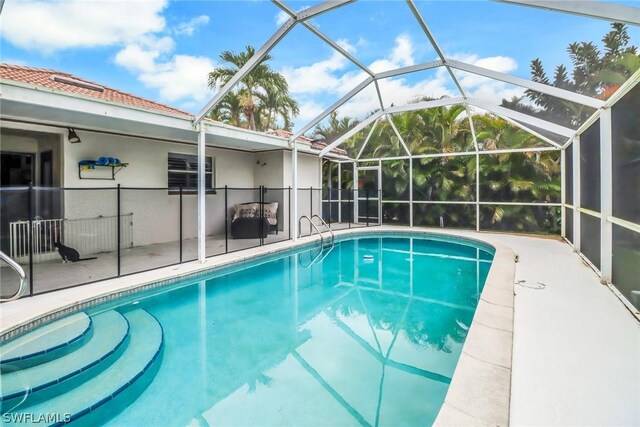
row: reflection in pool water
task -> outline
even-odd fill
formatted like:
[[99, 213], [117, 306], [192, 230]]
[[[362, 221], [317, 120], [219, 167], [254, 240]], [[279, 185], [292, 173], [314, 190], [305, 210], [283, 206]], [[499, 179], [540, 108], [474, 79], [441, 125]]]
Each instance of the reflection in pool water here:
[[[152, 375], [145, 390], [137, 391], [135, 398], [116, 399], [106, 404], [110, 418], [100, 420], [115, 425], [394, 425], [427, 425], [433, 422], [444, 400], [492, 260], [489, 249], [451, 239], [444, 241], [404, 236], [369, 236], [339, 241], [322, 262], [311, 265], [318, 248], [309, 248], [226, 274], [194, 279], [144, 298], [139, 297], [117, 307], [120, 312], [143, 309], [159, 320], [164, 332], [164, 350], [156, 368], [143, 375]], [[374, 257], [365, 263], [365, 255]], [[108, 309], [92, 310], [91, 314]]]

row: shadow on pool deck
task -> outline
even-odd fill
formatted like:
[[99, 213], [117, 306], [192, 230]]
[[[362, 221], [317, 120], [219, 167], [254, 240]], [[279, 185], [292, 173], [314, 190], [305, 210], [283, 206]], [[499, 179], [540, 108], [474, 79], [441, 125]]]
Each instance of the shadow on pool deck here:
[[[33, 293], [35, 294], [115, 277], [118, 275], [117, 257], [116, 251], [96, 254], [81, 254], [82, 257], [97, 257], [97, 259], [81, 261], [74, 263], [63, 263], [61, 259], [34, 263], [33, 280]], [[180, 248], [179, 241], [169, 242], [121, 249], [121, 275], [129, 274], [176, 264], [180, 262]], [[208, 236], [206, 243], [206, 257], [225, 254], [225, 241], [224, 236]], [[17, 278], [8, 267], [2, 267], [0, 273], [3, 284], [1, 293], [5, 296], [17, 288]], [[182, 258], [183, 262], [197, 260], [197, 238], [183, 240]], [[244, 239], [238, 240], [228, 239], [228, 252], [246, 249], [260, 245], [260, 239]], [[288, 239], [288, 233], [279, 233], [278, 235], [272, 234], [265, 238], [264, 244], [270, 244]], [[28, 264], [22, 266], [29, 276]]]
[[[93, 260], [79, 261], [75, 263], [63, 263], [60, 258], [53, 260], [34, 263], [33, 286], [32, 292], [36, 294], [116, 277], [118, 276], [117, 254], [115, 251], [95, 254], [81, 254], [81, 257], [98, 257]], [[180, 248], [179, 241], [168, 242], [121, 249], [120, 275], [125, 275], [172, 265], [180, 263]], [[0, 271], [0, 277], [2, 284], [1, 295], [11, 295], [17, 291], [18, 281], [17, 275], [4, 264]], [[225, 240], [224, 235], [207, 236], [206, 245], [206, 257], [225, 254]], [[260, 239], [232, 239], [229, 235], [227, 252], [242, 250], [260, 246]], [[197, 260], [197, 238], [183, 239], [182, 262]], [[289, 240], [289, 231], [281, 231], [277, 234], [269, 234], [264, 240], [264, 245]], [[334, 223], [331, 227], [335, 230], [348, 228], [350, 224], [342, 223]], [[22, 264], [29, 278], [29, 264]], [[303, 235], [309, 231], [303, 225]]]

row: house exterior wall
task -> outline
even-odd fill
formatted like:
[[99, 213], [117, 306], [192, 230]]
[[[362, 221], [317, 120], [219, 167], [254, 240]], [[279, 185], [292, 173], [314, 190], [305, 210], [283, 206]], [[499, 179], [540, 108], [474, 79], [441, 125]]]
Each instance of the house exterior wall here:
[[[179, 240], [179, 196], [164, 189], [152, 190], [147, 188], [166, 188], [168, 184], [167, 161], [169, 153], [197, 154], [195, 145], [177, 144], [151, 140], [84, 132], [79, 133], [82, 143], [72, 144], [65, 140], [64, 149], [64, 186], [74, 190], [66, 190], [64, 195], [65, 217], [70, 219], [117, 215], [117, 194], [115, 188], [119, 184], [123, 187], [133, 187], [141, 189], [121, 189], [121, 214], [133, 213], [133, 242], [135, 246]], [[206, 148], [206, 155], [216, 158], [215, 181], [218, 188], [226, 186], [243, 188], [254, 186], [254, 153], [212, 148]], [[102, 156], [116, 157], [130, 165], [118, 172], [115, 180], [80, 179], [78, 175], [78, 162], [82, 160], [95, 159]], [[219, 190], [216, 194], [206, 195], [207, 235], [224, 234], [224, 192]], [[197, 234], [197, 198], [195, 194], [184, 194], [183, 199], [183, 238], [194, 238]], [[230, 191], [229, 205], [255, 199], [258, 193], [250, 191]], [[83, 177], [110, 177], [111, 172], [108, 167], [93, 171], [83, 171]], [[92, 188], [111, 188], [103, 190], [89, 190]]]
[[[120, 209], [121, 215], [132, 214], [133, 246], [175, 241], [179, 240], [180, 197], [165, 190], [168, 184], [167, 161], [168, 153], [198, 154], [196, 145], [172, 143], [155, 140], [90, 132], [77, 131], [82, 143], [70, 144], [64, 130], [42, 126], [25, 126], [24, 130], [50, 134], [46, 140], [38, 141], [28, 137], [3, 138], [2, 151], [35, 152], [53, 149], [55, 158], [53, 188], [49, 190], [37, 190], [49, 195], [61, 208], [58, 214], [42, 216], [51, 219], [63, 217], [70, 220], [117, 216], [117, 185], [121, 184]], [[215, 178], [217, 193], [206, 195], [207, 235], [224, 235], [225, 202], [224, 185], [228, 186], [227, 199], [228, 217], [233, 216], [233, 204], [258, 201], [261, 195], [255, 188], [261, 185], [268, 187], [263, 199], [268, 202], [277, 201], [279, 205], [279, 232], [287, 233], [293, 218], [289, 218], [289, 187], [293, 185], [291, 173], [291, 152], [284, 150], [252, 152], [215, 148], [206, 148], [206, 155], [215, 157]], [[299, 188], [320, 187], [320, 160], [317, 156], [299, 153]], [[197, 234], [197, 198], [195, 194], [183, 194], [182, 213], [183, 239], [195, 238]], [[106, 167], [81, 172], [84, 179], [79, 178], [78, 162], [82, 160], [94, 160], [101, 156], [116, 157], [130, 165], [117, 172], [115, 180], [111, 180], [111, 169]], [[299, 192], [299, 215], [310, 215], [309, 190]], [[80, 239], [98, 239], [101, 235], [89, 224]], [[320, 191], [314, 191], [314, 213], [320, 213]], [[111, 235], [117, 232], [112, 220], [112, 228], [102, 232]], [[12, 125], [15, 130], [23, 127]]]
[[260, 185], [267, 187], [264, 196], [264, 202], [278, 202], [278, 228], [279, 232], [288, 232], [289, 217], [288, 206], [288, 190], [285, 184], [284, 165], [284, 157], [286, 152], [282, 150], [260, 152], [254, 153], [254, 181], [258, 187]]
[[[304, 215], [311, 216], [311, 213], [321, 215], [321, 159], [317, 156], [304, 153], [298, 153], [298, 218]], [[284, 160], [284, 173], [286, 186], [293, 186], [292, 173], [292, 165], [291, 152], [286, 152]], [[314, 188], [313, 192], [309, 189]]]

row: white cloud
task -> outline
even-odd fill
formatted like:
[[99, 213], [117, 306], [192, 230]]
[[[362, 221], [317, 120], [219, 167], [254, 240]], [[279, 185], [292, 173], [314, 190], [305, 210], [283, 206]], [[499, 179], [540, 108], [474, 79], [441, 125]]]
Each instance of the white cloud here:
[[290, 17], [287, 13], [283, 11], [279, 11], [275, 18], [276, 24], [277, 26], [281, 26], [286, 22], [288, 21]]
[[86, 1], [82, 0], [27, 0], [6, 3], [1, 18], [0, 34], [11, 43], [19, 47], [48, 54], [59, 50], [113, 46], [119, 49], [114, 58], [116, 64], [125, 68], [147, 87], [158, 90], [162, 101], [174, 102], [179, 101], [182, 105], [201, 104], [212, 94], [207, 85], [207, 74], [216, 66], [214, 61], [204, 56], [193, 56], [174, 53], [176, 46], [174, 39], [168, 35], [191, 36], [200, 27], [209, 23], [210, 19], [205, 15], [196, 16], [172, 28], [168, 28], [163, 14], [169, 0], [130, 0], [125, 2], [117, 0]]
[[334, 92], [340, 83], [340, 79], [334, 75], [334, 72], [344, 69], [348, 65], [348, 60], [339, 53], [335, 51], [329, 58], [312, 64], [308, 66], [295, 67], [286, 67], [281, 70], [289, 85], [289, 89], [292, 94], [311, 94], [329, 91]]
[[166, 23], [162, 13], [167, 5], [167, 0], [118, 1], [114, 0], [93, 1], [71, 0], [39, 1], [20, 1], [6, 2], [2, 11], [0, 34], [13, 45], [26, 49], [49, 53], [59, 50], [74, 48], [85, 48], [117, 45], [130, 42], [149, 33], [159, 32], [165, 29]]
[[201, 102], [207, 99], [212, 92], [207, 85], [208, 73], [216, 67], [215, 62], [208, 57], [200, 56], [181, 55], [177, 54], [172, 56], [167, 55], [173, 48], [173, 40], [167, 36], [156, 40], [149, 40], [144, 43], [135, 43], [127, 46], [118, 52], [115, 58], [115, 62], [137, 75], [137, 79], [147, 87], [158, 89], [162, 100], [173, 102], [186, 99]]
[[202, 102], [206, 101], [211, 96], [212, 92], [207, 85], [207, 78], [208, 74], [216, 65], [211, 59], [203, 56], [175, 55], [169, 61], [162, 63], [156, 63], [156, 69], [152, 72], [143, 72], [137, 78], [148, 87], [159, 89], [162, 99], [169, 101], [175, 101], [187, 98]]
[[392, 52], [391, 59], [392, 62], [401, 66], [409, 66], [414, 64], [413, 51], [413, 45], [411, 39], [406, 35], [399, 35], [395, 40], [396, 44]]
[[[525, 89], [502, 82], [467, 72], [455, 71], [461, 85], [470, 97], [478, 98], [500, 104], [503, 99], [510, 99], [515, 96], [523, 96]], [[488, 57], [482, 58], [475, 54], [456, 54], [451, 57], [466, 63], [504, 73], [511, 73], [517, 69], [517, 63], [513, 58], [501, 56]], [[439, 74], [445, 71], [440, 69]]]
[[210, 20], [209, 16], [205, 15], [201, 15], [196, 17], [195, 17], [188, 21], [178, 24], [174, 31], [178, 35], [185, 35], [189, 36], [193, 35], [196, 30], [200, 27], [208, 24]]
[[320, 104], [310, 99], [300, 103], [300, 110], [299, 114], [296, 119], [303, 124], [306, 122], [310, 121], [318, 115], [323, 112], [325, 108]]
[[[318, 95], [332, 94], [337, 99], [353, 88], [368, 76], [362, 71], [348, 71], [349, 61], [336, 52], [329, 57], [307, 66], [297, 67], [286, 67], [281, 70], [289, 83], [291, 93], [299, 100], [301, 112], [296, 121], [300, 127], [323, 111], [323, 107], [317, 100]], [[422, 78], [417, 74], [385, 79], [378, 82], [381, 94], [386, 106], [392, 105], [405, 105], [419, 97], [439, 98], [443, 96], [455, 97], [459, 95], [446, 69], [440, 68], [434, 72], [424, 73]], [[461, 84], [470, 96], [486, 99], [498, 103], [503, 99], [521, 95], [524, 91], [520, 88], [472, 74], [456, 72]], [[408, 35], [402, 34], [395, 38], [395, 45], [388, 54], [373, 61], [368, 65], [372, 71], [379, 72], [415, 64], [414, 47], [411, 39]], [[378, 97], [373, 85], [370, 85], [338, 109], [339, 115], [345, 115], [361, 119], [380, 106]], [[508, 73], [517, 69], [517, 63], [513, 58], [500, 56], [484, 58], [474, 54], [459, 54], [450, 56], [455, 59], [497, 71]], [[361, 39], [354, 46], [346, 40], [340, 40], [341, 45], [356, 56], [357, 47], [367, 43]]]

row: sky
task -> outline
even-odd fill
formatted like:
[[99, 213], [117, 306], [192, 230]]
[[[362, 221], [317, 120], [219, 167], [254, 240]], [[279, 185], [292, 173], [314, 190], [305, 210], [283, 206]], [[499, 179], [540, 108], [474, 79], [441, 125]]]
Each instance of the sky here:
[[[199, 111], [215, 92], [207, 86], [207, 74], [222, 63], [219, 56], [222, 51], [242, 51], [247, 44], [259, 48], [287, 18], [274, 3], [264, 1], [74, 0], [6, 0], [0, 19], [0, 62], [55, 69], [194, 113]], [[415, 2], [445, 56], [528, 79], [531, 59], [540, 58], [550, 75], [557, 65], [570, 63], [565, 47], [575, 41], [600, 41], [610, 26], [605, 21], [493, 2], [443, 0]], [[375, 72], [438, 59], [436, 53], [404, 1], [361, 1], [347, 5], [313, 19], [311, 23]], [[300, 103], [301, 113], [294, 121], [298, 129], [367, 77], [361, 70], [304, 27], [296, 26], [272, 51], [271, 66], [287, 78], [291, 94]], [[445, 70], [441, 68], [380, 81], [384, 105], [402, 105], [420, 96], [438, 97], [460, 95]], [[468, 95], [499, 103], [502, 99], [522, 95], [524, 89], [457, 71], [457, 76]], [[380, 105], [375, 90], [371, 85], [340, 108], [338, 114], [361, 118]], [[288, 0], [286, 4], [297, 11], [320, 2]], [[640, 46], [640, 28], [629, 28], [632, 43]], [[624, 4], [640, 7], [640, 1], [616, 1]]]

